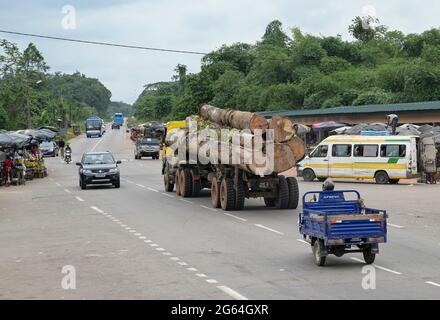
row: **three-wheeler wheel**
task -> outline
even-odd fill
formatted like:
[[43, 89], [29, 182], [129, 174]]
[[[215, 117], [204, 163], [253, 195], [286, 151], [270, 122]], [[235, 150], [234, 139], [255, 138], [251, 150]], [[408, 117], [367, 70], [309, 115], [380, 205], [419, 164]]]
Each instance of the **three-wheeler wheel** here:
[[366, 264], [370, 264], [374, 263], [375, 259], [376, 253], [372, 253], [372, 250], [371, 245], [363, 249], [363, 256]]
[[318, 266], [324, 266], [326, 261], [326, 256], [322, 254], [322, 252], [324, 249], [324, 243], [322, 239], [316, 239], [312, 246], [312, 249], [314, 257], [315, 264]]

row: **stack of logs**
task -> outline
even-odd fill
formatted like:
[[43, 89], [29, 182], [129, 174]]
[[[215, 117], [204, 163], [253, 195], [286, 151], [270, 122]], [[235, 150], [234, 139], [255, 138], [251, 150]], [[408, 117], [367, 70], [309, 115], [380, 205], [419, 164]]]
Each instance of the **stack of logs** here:
[[[227, 129], [233, 134], [239, 134], [241, 138], [241, 147], [237, 150], [240, 154], [235, 156], [241, 159], [254, 159], [253, 148], [247, 149], [248, 145], [242, 144], [243, 140], [251, 141], [253, 145], [257, 140], [263, 144], [262, 152], [266, 152], [265, 145], [270, 139], [273, 143], [274, 149], [274, 158], [269, 160], [273, 162], [273, 172], [280, 173], [288, 170], [295, 166], [296, 163], [304, 157], [305, 151], [305, 147], [303, 141], [297, 137], [293, 123], [287, 118], [279, 116], [274, 116], [270, 121], [255, 113], [219, 108], [209, 105], [202, 105], [199, 110], [199, 120], [201, 119], [206, 127], [216, 130], [223, 129]], [[267, 163], [261, 163], [260, 159], [248, 162], [239, 166], [246, 171], [258, 174], [259, 168], [267, 167]], [[190, 125], [193, 120], [198, 120], [193, 117], [189, 117], [186, 122]], [[204, 142], [198, 141], [198, 147], [200, 148]], [[174, 134], [176, 136], [183, 136], [182, 132]], [[243, 133], [238, 130], [244, 130], [249, 133]], [[273, 130], [270, 135], [268, 129]], [[230, 160], [234, 156], [230, 154]], [[231, 153], [234, 152], [232, 147]], [[242, 138], [247, 137], [247, 139]]]

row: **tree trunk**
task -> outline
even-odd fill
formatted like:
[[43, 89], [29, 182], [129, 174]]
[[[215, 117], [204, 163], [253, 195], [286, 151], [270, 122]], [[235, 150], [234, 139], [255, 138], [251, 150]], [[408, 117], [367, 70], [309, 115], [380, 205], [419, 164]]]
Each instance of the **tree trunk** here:
[[274, 141], [278, 143], [281, 143], [289, 141], [294, 135], [295, 131], [293, 127], [293, 123], [287, 118], [279, 116], [274, 116], [271, 120], [268, 128], [273, 130], [273, 133]]
[[305, 145], [302, 139], [301, 139], [297, 136], [295, 136], [286, 143], [290, 148], [297, 163], [298, 162], [300, 161], [304, 158], [305, 154]]
[[268, 129], [269, 126], [268, 122], [265, 118], [254, 113], [235, 110], [223, 109], [217, 108], [213, 106], [209, 105], [203, 105], [199, 110], [199, 115], [204, 119], [209, 120], [218, 124], [242, 130], [247, 128], [253, 132], [258, 129], [264, 130]]

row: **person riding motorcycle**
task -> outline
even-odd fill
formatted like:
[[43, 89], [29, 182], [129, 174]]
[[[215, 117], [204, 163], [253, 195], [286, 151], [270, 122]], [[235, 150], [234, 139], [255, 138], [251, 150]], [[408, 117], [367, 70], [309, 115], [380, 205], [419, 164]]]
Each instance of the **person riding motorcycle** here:
[[65, 148], [65, 156], [64, 158], [65, 162], [69, 163], [71, 161], [71, 157], [72, 151], [69, 144], [67, 144]]

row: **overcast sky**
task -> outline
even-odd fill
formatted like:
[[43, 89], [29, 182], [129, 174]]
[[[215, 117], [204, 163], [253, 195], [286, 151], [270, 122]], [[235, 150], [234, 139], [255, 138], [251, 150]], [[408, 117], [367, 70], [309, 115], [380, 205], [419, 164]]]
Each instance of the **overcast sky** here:
[[[383, 24], [406, 33], [421, 32], [429, 28], [439, 26], [440, 0], [388, 0], [384, 1], [340, 0], [196, 0], [104, 0], [85, 0], [57, 1], [53, 0], [29, 1], [0, 0], [0, 29], [90, 40], [154, 47], [208, 52], [226, 44], [237, 42], [254, 43], [260, 39], [268, 23], [276, 18], [281, 21], [287, 34], [295, 26], [308, 33], [319, 35], [333, 35], [340, 34], [346, 39], [350, 39], [346, 29], [354, 16], [374, 12]], [[133, 103], [147, 83], [170, 80], [177, 63], [187, 64], [190, 73], [199, 72], [201, 56], [154, 52], [68, 43], [51, 40], [29, 38], [0, 34], [0, 38], [4, 38], [19, 44], [22, 49], [31, 41], [42, 51], [52, 72], [59, 71], [70, 73], [79, 71], [91, 77], [99, 78], [113, 93], [112, 100]], [[66, 17], [71, 16], [61, 11], [65, 5], [72, 5], [76, 12], [76, 29], [65, 29], [73, 26]]]

